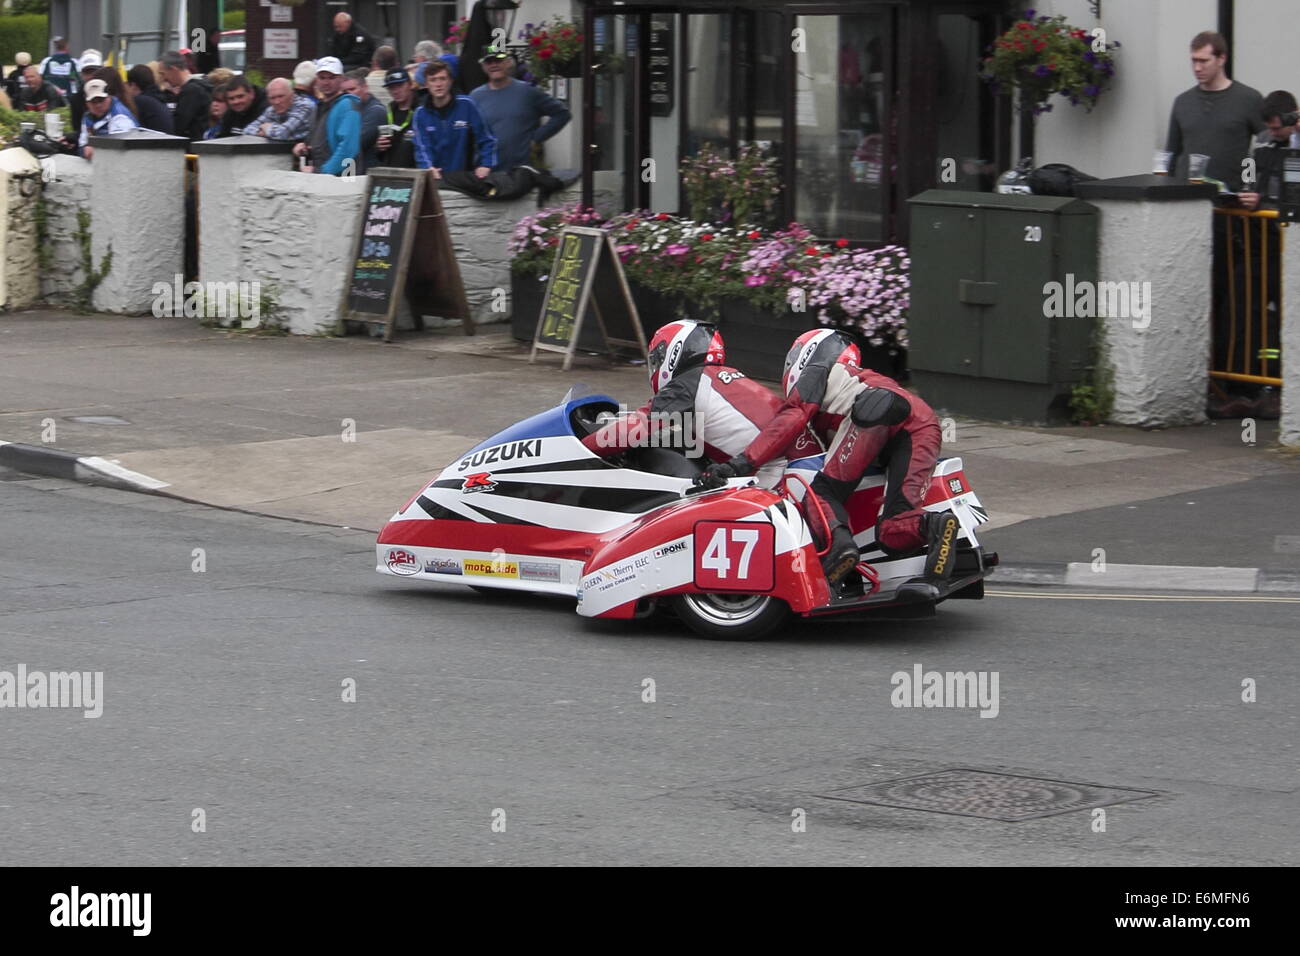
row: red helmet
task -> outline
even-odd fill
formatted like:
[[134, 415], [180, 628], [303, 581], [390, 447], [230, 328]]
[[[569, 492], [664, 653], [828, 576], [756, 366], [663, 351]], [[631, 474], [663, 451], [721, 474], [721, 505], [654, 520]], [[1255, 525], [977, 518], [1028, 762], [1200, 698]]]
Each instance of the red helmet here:
[[723, 364], [726, 358], [723, 341], [715, 326], [690, 320], [680, 320], [666, 325], [657, 330], [649, 342], [648, 351], [648, 369], [652, 390], [655, 394], [678, 373], [698, 365]]
[[797, 338], [786, 356], [783, 377], [783, 389], [785, 396], [789, 395], [803, 370], [815, 361], [827, 365], [842, 363], [857, 366], [862, 361], [859, 349], [846, 334], [832, 329], [821, 328], [803, 333]]

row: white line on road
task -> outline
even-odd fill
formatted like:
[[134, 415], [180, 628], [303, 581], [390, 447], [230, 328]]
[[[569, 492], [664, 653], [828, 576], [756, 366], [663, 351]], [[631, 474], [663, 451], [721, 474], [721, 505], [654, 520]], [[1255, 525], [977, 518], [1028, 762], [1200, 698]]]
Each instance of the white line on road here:
[[1141, 594], [1129, 593], [1121, 594], [1099, 593], [1018, 591], [1009, 591], [985, 589], [985, 597], [999, 597], [1062, 600], [1105, 600], [1128, 601], [1165, 602], [1259, 603], [1300, 603], [1300, 597], [1276, 597], [1260, 595], [1206, 595], [1202, 596]]

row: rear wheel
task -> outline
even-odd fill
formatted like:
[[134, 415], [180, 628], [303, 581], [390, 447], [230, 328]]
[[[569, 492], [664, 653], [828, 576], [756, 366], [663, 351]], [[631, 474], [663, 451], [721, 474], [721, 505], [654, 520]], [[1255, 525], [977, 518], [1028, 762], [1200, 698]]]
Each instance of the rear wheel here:
[[673, 606], [678, 615], [697, 633], [707, 638], [725, 640], [755, 640], [770, 635], [790, 614], [788, 604], [770, 595], [703, 593], [677, 595], [672, 598]]

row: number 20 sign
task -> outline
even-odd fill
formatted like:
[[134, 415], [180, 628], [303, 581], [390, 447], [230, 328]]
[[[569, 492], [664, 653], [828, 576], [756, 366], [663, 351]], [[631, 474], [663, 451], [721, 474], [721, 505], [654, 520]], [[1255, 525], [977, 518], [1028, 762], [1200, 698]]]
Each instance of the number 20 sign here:
[[698, 522], [694, 528], [694, 552], [695, 558], [694, 581], [696, 587], [709, 591], [767, 592], [774, 588], [775, 530], [772, 525], [756, 522]]

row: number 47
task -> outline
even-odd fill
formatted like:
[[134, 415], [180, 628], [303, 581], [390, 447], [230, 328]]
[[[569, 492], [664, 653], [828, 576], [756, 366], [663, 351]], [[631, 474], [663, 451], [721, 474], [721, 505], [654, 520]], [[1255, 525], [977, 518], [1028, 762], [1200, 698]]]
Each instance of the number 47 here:
[[751, 557], [761, 535], [757, 529], [719, 528], [714, 533], [700, 559], [700, 567], [715, 571], [720, 579], [726, 578], [732, 563], [728, 555], [728, 531], [733, 543], [743, 544], [736, 576], [739, 579], [747, 579]]

